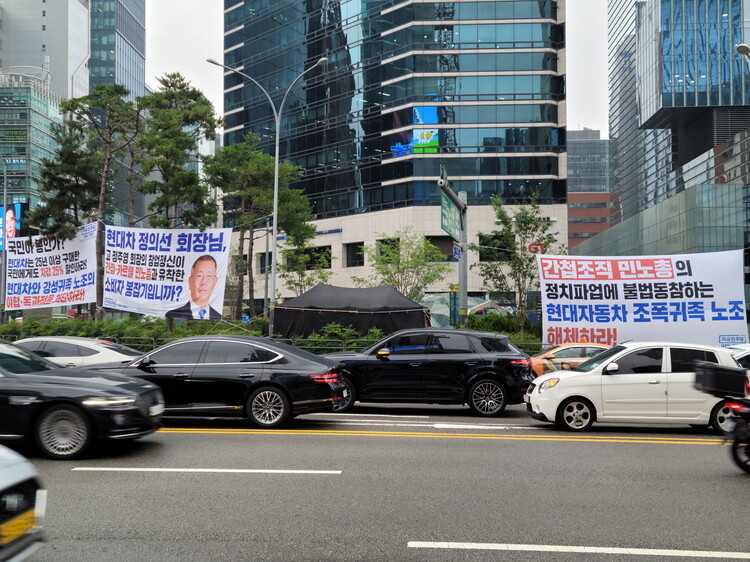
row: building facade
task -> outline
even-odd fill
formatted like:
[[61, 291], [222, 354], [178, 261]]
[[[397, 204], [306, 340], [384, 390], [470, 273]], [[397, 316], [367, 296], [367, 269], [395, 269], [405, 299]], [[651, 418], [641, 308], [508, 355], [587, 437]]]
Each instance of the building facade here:
[[747, 164], [747, 131], [750, 126], [750, 70], [735, 46], [746, 41], [743, 22], [748, 16], [743, 0], [644, 0], [610, 0], [608, 7], [609, 26], [610, 128], [614, 173], [613, 196], [621, 205], [620, 224], [576, 246], [570, 252], [581, 255], [638, 255], [701, 252], [741, 249], [747, 245], [747, 187], [749, 183]]
[[[302, 177], [292, 187], [303, 189], [312, 202], [319, 233], [313, 244], [331, 249], [334, 285], [352, 286], [352, 276], [368, 277], [368, 265], [361, 257], [361, 248], [407, 226], [429, 237], [447, 256], [453, 256], [453, 240], [440, 227], [440, 191], [435, 184], [443, 165], [455, 192], [467, 192], [469, 242], [478, 242], [478, 233], [495, 229], [490, 200], [497, 195], [508, 205], [527, 203], [535, 192], [565, 242], [566, 204], [564, 1], [494, 1], [418, 2], [391, 0], [353, 1], [226, 0], [224, 64], [250, 76], [269, 92], [277, 108], [293, 80], [324, 56], [329, 63], [310, 72], [290, 91], [282, 112], [280, 157], [302, 167]], [[240, 142], [248, 132], [261, 135], [261, 147], [273, 153], [274, 114], [262, 90], [236, 73], [225, 73], [225, 144]], [[482, 295], [482, 280], [471, 273], [468, 293]], [[455, 273], [430, 291], [448, 291], [448, 284], [458, 282]], [[279, 287], [281, 299], [292, 296], [284, 286]], [[469, 252], [470, 264], [479, 257]]]
[[613, 198], [612, 183], [612, 168], [610, 164], [611, 147], [609, 139], [601, 139], [599, 130], [585, 129], [581, 131], [567, 130], [568, 178], [568, 248], [573, 247], [579, 243], [607, 229], [618, 219], [619, 203]]

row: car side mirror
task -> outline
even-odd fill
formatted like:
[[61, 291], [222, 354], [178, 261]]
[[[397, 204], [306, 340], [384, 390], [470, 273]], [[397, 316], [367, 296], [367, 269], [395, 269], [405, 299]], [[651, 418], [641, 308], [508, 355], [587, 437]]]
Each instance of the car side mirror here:
[[545, 356], [545, 359], [550, 360], [556, 359], [554, 354], [550, 354]]
[[144, 357], [136, 366], [140, 369], [143, 369], [148, 367], [153, 364], [155, 364], [155, 361], [154, 361], [148, 357]]
[[390, 350], [387, 348], [382, 348], [377, 351], [376, 356], [379, 358], [384, 359], [389, 357], [390, 355]]
[[605, 374], [616, 374], [619, 370], [619, 368], [618, 364], [613, 362], [613, 363], [608, 364], [605, 368], [603, 372]]

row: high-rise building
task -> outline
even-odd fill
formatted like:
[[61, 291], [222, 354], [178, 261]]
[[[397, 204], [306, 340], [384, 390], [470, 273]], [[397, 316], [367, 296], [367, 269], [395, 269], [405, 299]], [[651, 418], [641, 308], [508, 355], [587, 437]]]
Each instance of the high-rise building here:
[[621, 204], [621, 223], [577, 245], [570, 253], [585, 255], [637, 255], [703, 252], [743, 248], [746, 243], [746, 202], [748, 179], [746, 138], [750, 121], [750, 70], [735, 46], [746, 41], [742, 28], [749, 12], [741, 0], [610, 0], [608, 7], [610, 107], [610, 128], [614, 173], [613, 194]]
[[88, 93], [89, 81], [85, 68], [89, 47], [89, 0], [60, 0], [52, 2], [31, 2], [27, 0], [2, 0], [3, 41], [0, 50], [0, 66], [10, 73], [13, 67], [39, 68], [47, 71], [52, 90], [62, 98], [82, 96]]
[[612, 195], [612, 168], [610, 164], [610, 140], [601, 138], [598, 130], [585, 129], [581, 131], [567, 130], [568, 178], [568, 247], [572, 247], [586, 239], [609, 228], [616, 219], [619, 212], [619, 203]]
[[[362, 259], [361, 247], [408, 226], [427, 236], [449, 256], [453, 256], [453, 241], [440, 227], [440, 190], [435, 186], [443, 165], [455, 192], [467, 192], [469, 242], [478, 243], [478, 232], [490, 232], [496, 227], [490, 199], [499, 195], [507, 205], [527, 203], [536, 192], [547, 219], [554, 221], [565, 243], [566, 205], [564, 1], [528, 0], [467, 2], [355, 1], [240, 0], [225, 3], [225, 64], [250, 76], [269, 92], [277, 108], [293, 80], [324, 56], [329, 63], [310, 72], [290, 91], [282, 112], [280, 157], [302, 167], [302, 177], [292, 186], [303, 189], [312, 202], [319, 230], [314, 245], [332, 250], [333, 285], [352, 285], [352, 276], [367, 276], [369, 266]], [[274, 118], [269, 102], [258, 86], [234, 72], [225, 74], [225, 143], [239, 143], [248, 132], [260, 134], [262, 147], [273, 154]], [[482, 280], [472, 272], [468, 282], [470, 294], [483, 295]], [[458, 278], [456, 273], [430, 291], [444, 291]], [[469, 252], [470, 264], [480, 259], [476, 252]], [[281, 299], [292, 295], [280, 285]], [[261, 265], [263, 256], [251, 256]]]
[[129, 89], [132, 97], [145, 95], [145, 0], [91, 0], [91, 53], [89, 64], [91, 87], [103, 84], [120, 84]]

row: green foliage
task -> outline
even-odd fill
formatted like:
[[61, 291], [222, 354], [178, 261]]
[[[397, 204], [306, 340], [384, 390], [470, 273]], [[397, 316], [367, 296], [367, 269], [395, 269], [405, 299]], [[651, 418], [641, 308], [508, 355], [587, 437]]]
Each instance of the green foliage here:
[[387, 335], [381, 330], [376, 328], [372, 328], [362, 337], [357, 331], [350, 327], [343, 326], [337, 323], [330, 323], [323, 327], [320, 332], [314, 332], [306, 338], [297, 340], [293, 343], [306, 350], [315, 353], [321, 354], [345, 350], [360, 350], [366, 348]]
[[316, 247], [310, 246], [304, 241], [303, 245], [283, 250], [284, 262], [278, 266], [279, 275], [284, 281], [289, 290], [298, 296], [320, 283], [327, 283], [334, 272], [330, 269], [332, 260], [330, 247], [320, 252]]
[[149, 117], [144, 131], [140, 136], [138, 142], [144, 153], [140, 160], [145, 175], [157, 170], [160, 178], [147, 181], [138, 187], [141, 192], [152, 195], [148, 209], [154, 213], [147, 218], [152, 227], [182, 227], [203, 229], [216, 223], [217, 211], [216, 203], [210, 199], [207, 185], [201, 182], [197, 171], [185, 168], [187, 163], [198, 159], [198, 147], [201, 140], [213, 140], [216, 136], [216, 129], [220, 124], [211, 102], [179, 73], [168, 73], [158, 80], [162, 88], [152, 94], [139, 98], [138, 102], [147, 112]]
[[518, 206], [513, 214], [506, 207], [500, 197], [493, 197], [492, 202], [496, 217], [496, 223], [500, 225], [499, 229], [488, 234], [479, 234], [480, 245], [471, 244], [469, 248], [480, 253], [485, 260], [471, 266], [479, 272], [483, 280], [485, 287], [493, 298], [512, 296], [518, 312], [514, 315], [517, 331], [524, 332], [528, 330], [528, 293], [537, 287], [538, 271], [535, 254], [528, 250], [530, 244], [541, 244], [547, 254], [558, 250], [552, 247], [557, 241], [557, 236], [552, 230], [552, 222], [540, 220], [541, 208], [538, 203], [538, 197], [534, 194], [530, 204]]
[[353, 281], [360, 287], [378, 286], [385, 284], [393, 285], [402, 294], [415, 301], [420, 301], [427, 287], [442, 280], [450, 270], [441, 251], [424, 236], [413, 232], [412, 227], [406, 227], [389, 236], [383, 233], [377, 234], [384, 239], [374, 246], [365, 246], [362, 251], [374, 270], [374, 275], [368, 279], [353, 277]]
[[501, 333], [511, 333], [517, 331], [517, 323], [515, 317], [509, 314], [502, 315], [493, 313], [482, 316], [471, 314], [467, 315], [467, 328], [475, 330], [486, 331]]

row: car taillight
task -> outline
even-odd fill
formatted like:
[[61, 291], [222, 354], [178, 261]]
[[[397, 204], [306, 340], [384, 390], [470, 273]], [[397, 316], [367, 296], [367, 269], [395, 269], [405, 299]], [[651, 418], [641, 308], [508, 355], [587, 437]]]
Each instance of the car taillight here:
[[315, 374], [310, 376], [315, 382], [322, 383], [339, 383], [339, 377], [338, 373], [332, 372], [322, 374]]
[[744, 413], [750, 410], [746, 405], [739, 403], [731, 402], [727, 402], [726, 407], [730, 408], [733, 412], [737, 414]]
[[529, 359], [518, 359], [516, 360], [511, 360], [509, 364], [514, 365], [526, 366], [531, 365], [531, 360]]

